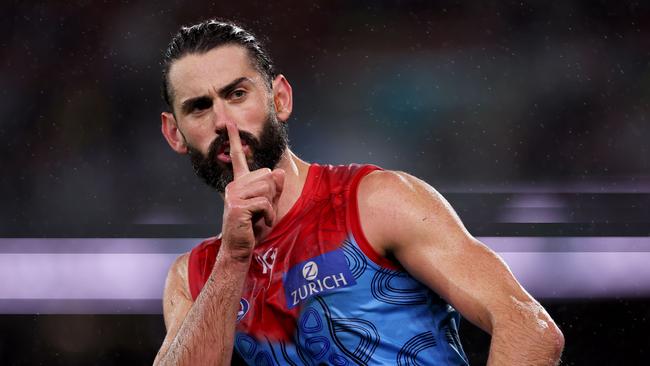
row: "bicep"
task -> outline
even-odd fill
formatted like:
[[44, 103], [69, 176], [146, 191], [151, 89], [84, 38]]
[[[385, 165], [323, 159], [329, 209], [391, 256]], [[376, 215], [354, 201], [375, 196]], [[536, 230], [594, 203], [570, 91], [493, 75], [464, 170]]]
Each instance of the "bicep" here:
[[177, 258], [169, 270], [165, 284], [163, 296], [163, 314], [167, 333], [158, 354], [157, 359], [165, 354], [171, 345], [177, 334], [184, 320], [191, 308], [193, 303], [191, 296], [189, 292], [187, 277], [187, 266], [189, 254], [187, 253]]
[[514, 299], [524, 302], [534, 301], [518, 283], [506, 265], [495, 253], [469, 234], [447, 201], [437, 192], [423, 181], [403, 173], [384, 172], [366, 185], [366, 203], [360, 202], [360, 211], [365, 207], [368, 219], [363, 227], [371, 243], [376, 243], [376, 250], [382, 254], [391, 253], [411, 275], [440, 295], [469, 320], [486, 331], [491, 332], [495, 314], [501, 314], [510, 310]]
[[532, 300], [516, 280], [505, 263], [492, 251], [477, 240], [472, 238], [463, 238], [455, 242], [453, 246], [440, 250], [428, 242], [422, 243], [414, 242], [396, 251], [396, 257], [408, 272], [437, 293], [452, 305], [466, 318], [487, 332], [492, 333], [492, 327], [497, 315], [509, 312], [514, 300], [525, 302]]

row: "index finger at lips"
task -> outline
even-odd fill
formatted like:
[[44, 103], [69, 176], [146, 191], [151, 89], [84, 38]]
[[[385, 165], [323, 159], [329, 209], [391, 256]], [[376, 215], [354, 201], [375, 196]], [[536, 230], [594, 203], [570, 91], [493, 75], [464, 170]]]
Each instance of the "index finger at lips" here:
[[232, 164], [234, 178], [236, 179], [250, 172], [248, 166], [239, 135], [239, 131], [236, 126], [233, 122], [227, 122], [226, 126], [228, 134], [230, 147], [230, 156]]

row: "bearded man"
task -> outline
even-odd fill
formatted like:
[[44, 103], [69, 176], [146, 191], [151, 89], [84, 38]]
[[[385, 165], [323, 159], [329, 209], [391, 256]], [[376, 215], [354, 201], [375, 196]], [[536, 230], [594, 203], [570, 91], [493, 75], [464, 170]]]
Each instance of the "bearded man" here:
[[275, 72], [272, 61], [258, 40], [249, 32], [232, 23], [212, 20], [181, 29], [172, 39], [163, 61], [163, 93], [170, 110], [162, 113], [162, 133], [173, 150], [189, 156], [197, 174], [220, 193], [224, 202], [222, 234], [204, 241], [175, 261], [169, 272], [164, 293], [163, 304], [167, 335], [155, 360], [156, 365], [230, 365], [234, 351], [249, 365], [468, 365], [458, 334], [460, 315], [492, 335], [488, 365], [555, 365], [563, 349], [563, 335], [543, 307], [520, 286], [501, 258], [469, 234], [446, 200], [426, 183], [404, 172], [389, 171], [370, 165], [331, 166], [306, 163], [290, 150], [285, 127], [293, 108], [292, 89], [286, 77]]

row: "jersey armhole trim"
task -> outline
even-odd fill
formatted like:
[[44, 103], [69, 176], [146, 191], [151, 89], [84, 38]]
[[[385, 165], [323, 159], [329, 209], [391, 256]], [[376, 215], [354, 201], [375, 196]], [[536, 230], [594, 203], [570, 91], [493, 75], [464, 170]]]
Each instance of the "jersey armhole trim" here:
[[363, 231], [360, 220], [358, 201], [358, 187], [362, 178], [374, 171], [383, 169], [373, 165], [368, 165], [361, 168], [354, 176], [350, 184], [348, 205], [347, 209], [348, 213], [347, 217], [348, 223], [351, 233], [362, 252], [376, 264], [387, 269], [394, 270], [401, 270], [401, 267], [392, 261], [376, 252], [367, 239]]
[[197, 250], [201, 248], [201, 246], [197, 246], [191, 250], [188, 259], [188, 280], [189, 284], [188, 285], [192, 299], [195, 302], [201, 290], [198, 287], [200, 280], [197, 275], [198, 275], [199, 268], [197, 268], [196, 258], [196, 254]]

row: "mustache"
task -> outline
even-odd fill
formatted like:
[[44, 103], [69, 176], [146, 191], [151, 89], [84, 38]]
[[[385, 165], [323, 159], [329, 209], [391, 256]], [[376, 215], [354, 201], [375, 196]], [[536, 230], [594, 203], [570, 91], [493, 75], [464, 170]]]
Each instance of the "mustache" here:
[[[229, 142], [228, 134], [226, 129], [217, 131], [217, 137], [213, 140], [209, 146], [208, 150], [208, 154], [207, 158], [211, 161], [213, 161], [221, 150], [224, 144]], [[256, 151], [260, 144], [259, 140], [251, 133], [246, 131], [240, 130], [239, 135], [242, 144], [247, 144], [252, 151]]]

